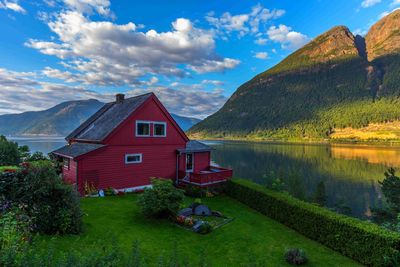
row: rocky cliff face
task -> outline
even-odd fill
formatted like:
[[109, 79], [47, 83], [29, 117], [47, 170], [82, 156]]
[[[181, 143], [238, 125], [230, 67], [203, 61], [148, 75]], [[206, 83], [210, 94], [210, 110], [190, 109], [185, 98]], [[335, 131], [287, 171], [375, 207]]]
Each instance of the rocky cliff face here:
[[372, 26], [365, 38], [366, 42], [366, 48], [369, 62], [377, 58], [386, 55], [395, 54], [400, 53], [400, 10], [397, 10], [386, 16]]

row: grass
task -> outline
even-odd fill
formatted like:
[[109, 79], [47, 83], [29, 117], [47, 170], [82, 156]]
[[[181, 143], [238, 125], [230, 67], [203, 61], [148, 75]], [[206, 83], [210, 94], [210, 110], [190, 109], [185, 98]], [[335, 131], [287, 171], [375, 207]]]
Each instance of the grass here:
[[[85, 232], [79, 236], [59, 236], [55, 237], [41, 236], [38, 245], [45, 250], [50, 242], [56, 251], [66, 251], [72, 248], [82, 251], [89, 250], [94, 246], [107, 243], [116, 238], [118, 243], [126, 253], [130, 252], [134, 241], [139, 241], [141, 252], [149, 261], [150, 266], [156, 265], [157, 260], [162, 255], [170, 255], [175, 242], [178, 248], [179, 255], [183, 255], [198, 262], [201, 251], [205, 251], [208, 260], [214, 266], [248, 266], [256, 259], [264, 262], [263, 266], [288, 266], [283, 259], [285, 249], [295, 247], [301, 248], [305, 250], [310, 260], [307, 266], [361, 266], [355, 262], [307, 238], [269, 218], [226, 196], [219, 196], [202, 201], [213, 209], [223, 212], [227, 216], [236, 219], [207, 235], [201, 235], [183, 229], [168, 220], [161, 220], [146, 218], [142, 215], [136, 204], [137, 195], [129, 195], [121, 197], [87, 198], [82, 200], [82, 206], [85, 212]], [[187, 199], [188, 204], [193, 200]]]

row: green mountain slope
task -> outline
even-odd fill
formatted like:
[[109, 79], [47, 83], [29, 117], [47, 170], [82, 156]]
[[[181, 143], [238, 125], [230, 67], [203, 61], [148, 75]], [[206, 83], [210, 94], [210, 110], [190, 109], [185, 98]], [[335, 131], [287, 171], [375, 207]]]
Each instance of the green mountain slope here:
[[[64, 102], [46, 110], [40, 111], [25, 112], [20, 114], [12, 114], [0, 115], [0, 134], [4, 135], [13, 136], [65, 136], [68, 134], [104, 105], [104, 103], [94, 99], [82, 100]], [[199, 119], [171, 114], [181, 128], [185, 131], [200, 121]]]
[[400, 23], [400, 10], [387, 16], [373, 26], [365, 39], [360, 36], [355, 36], [344, 26], [336, 27], [321, 35], [305, 46], [289, 56], [276, 66], [258, 75], [238, 88], [224, 106], [217, 112], [190, 129], [190, 133], [199, 137], [297, 138], [328, 138], [334, 129], [348, 127], [358, 128], [366, 126], [372, 122], [382, 122], [400, 119], [400, 62], [398, 54], [400, 46], [397, 36]]

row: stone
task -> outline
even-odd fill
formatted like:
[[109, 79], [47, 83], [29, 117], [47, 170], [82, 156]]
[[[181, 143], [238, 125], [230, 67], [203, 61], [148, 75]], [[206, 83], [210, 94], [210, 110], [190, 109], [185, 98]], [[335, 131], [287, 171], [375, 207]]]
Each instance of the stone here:
[[210, 216], [212, 215], [212, 211], [211, 210], [208, 206], [201, 204], [199, 205], [198, 205], [193, 209], [193, 213], [196, 215], [203, 216]]

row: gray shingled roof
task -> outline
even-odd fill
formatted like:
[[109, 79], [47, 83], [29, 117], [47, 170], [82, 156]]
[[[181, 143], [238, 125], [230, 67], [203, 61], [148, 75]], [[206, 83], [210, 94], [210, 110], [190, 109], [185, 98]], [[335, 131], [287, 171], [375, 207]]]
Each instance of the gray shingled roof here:
[[182, 149], [178, 149], [178, 151], [182, 153], [197, 152], [205, 152], [210, 151], [215, 149], [198, 141], [194, 140], [191, 140], [186, 143], [186, 148]]
[[122, 103], [111, 102], [106, 104], [98, 111], [88, 119], [70, 134], [66, 138], [67, 140], [74, 139], [96, 141], [101, 141], [105, 138], [120, 124], [133, 112], [145, 102], [153, 93], [148, 93], [143, 95], [142, 95], [125, 99]]
[[66, 145], [50, 153], [52, 153], [58, 155], [66, 156], [68, 157], [75, 158], [79, 156], [103, 147], [105, 146], [101, 144], [80, 143], [74, 143], [70, 145]]

